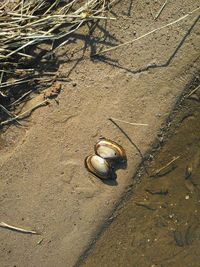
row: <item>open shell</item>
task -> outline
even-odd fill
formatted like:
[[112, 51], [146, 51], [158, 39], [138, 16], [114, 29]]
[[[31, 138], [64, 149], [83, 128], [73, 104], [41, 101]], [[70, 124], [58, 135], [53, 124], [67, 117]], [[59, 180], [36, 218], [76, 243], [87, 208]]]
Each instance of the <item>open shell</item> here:
[[118, 144], [115, 142], [111, 140], [103, 138], [104, 139], [99, 140], [95, 146], [94, 149], [95, 149], [95, 153], [99, 156], [105, 159], [117, 160], [125, 162], [126, 161], [127, 161], [126, 153], [123, 147]]
[[85, 162], [86, 167], [88, 170], [89, 171], [98, 177], [98, 178], [103, 179], [111, 179], [115, 178], [115, 174], [112, 168], [108, 162], [103, 158], [97, 155], [88, 155], [90, 156], [86, 157]]

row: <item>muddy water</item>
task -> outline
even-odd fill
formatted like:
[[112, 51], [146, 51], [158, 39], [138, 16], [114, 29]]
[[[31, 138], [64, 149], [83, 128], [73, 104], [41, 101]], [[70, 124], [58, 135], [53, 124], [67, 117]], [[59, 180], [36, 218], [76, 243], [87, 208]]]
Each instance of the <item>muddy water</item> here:
[[151, 161], [148, 168], [150, 175], [143, 175], [141, 182], [137, 184], [133, 194], [121, 210], [117, 212], [117, 217], [103, 233], [89, 255], [89, 257], [83, 261], [81, 265], [90, 267], [97, 266], [110, 266], [155, 267], [200, 267], [200, 100], [200, 90], [188, 98], [185, 98], [180, 107], [173, 112], [173, 118], [158, 136], [159, 141], [155, 146], [155, 152], [150, 157]]

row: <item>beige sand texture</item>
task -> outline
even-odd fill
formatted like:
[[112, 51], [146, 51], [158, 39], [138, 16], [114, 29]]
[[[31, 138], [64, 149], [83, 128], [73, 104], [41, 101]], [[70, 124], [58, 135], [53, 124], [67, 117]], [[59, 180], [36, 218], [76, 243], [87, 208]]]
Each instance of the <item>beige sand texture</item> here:
[[[92, 61], [87, 58], [80, 61], [83, 45], [87, 45], [85, 56], [89, 55], [91, 48], [87, 37], [61, 49], [60, 56], [63, 62], [60, 66], [59, 72], [66, 77], [70, 71], [71, 82], [63, 83], [63, 90], [58, 97], [59, 105], [52, 101], [50, 106], [38, 109], [32, 115], [25, 129], [10, 128], [7, 132], [1, 135], [4, 145], [1, 146], [0, 169], [0, 220], [13, 225], [42, 232], [42, 236], [20, 234], [4, 229], [0, 229], [0, 262], [2, 267], [14, 266], [45, 267], [54, 267], [73, 266], [107, 217], [127, 186], [133, 182], [132, 178], [141, 159], [138, 153], [123, 134], [107, 118], [112, 117], [132, 122], [148, 123], [149, 127], [141, 126], [134, 126], [122, 123], [120, 125], [144, 153], [150, 148], [155, 138], [156, 134], [186, 85], [198, 67], [200, 50], [199, 41], [199, 21], [195, 21], [199, 13], [197, 12], [180, 23], [149, 36], [132, 45], [118, 49], [107, 54], [100, 60]], [[107, 30], [111, 36], [106, 38], [117, 44], [128, 41], [158, 27], [177, 19], [197, 7], [197, 1], [169, 1], [159, 18], [155, 21], [152, 16], [150, 10], [157, 12], [163, 1], [158, 1], [153, 5], [150, 1], [121, 1], [113, 10], [118, 16], [116, 21], [108, 21]], [[93, 147], [95, 143], [101, 135], [109, 138], [120, 143], [127, 150], [128, 164], [127, 169], [117, 171], [118, 178], [116, 183], [105, 184], [100, 180], [88, 173], [84, 166], [84, 160], [87, 155], [94, 152]], [[41, 100], [42, 95], [27, 103], [25, 109]], [[74, 48], [74, 57], [72, 61], [68, 60], [67, 52]], [[95, 46], [95, 38], [89, 41]], [[186, 35], [191, 27], [190, 33]]]

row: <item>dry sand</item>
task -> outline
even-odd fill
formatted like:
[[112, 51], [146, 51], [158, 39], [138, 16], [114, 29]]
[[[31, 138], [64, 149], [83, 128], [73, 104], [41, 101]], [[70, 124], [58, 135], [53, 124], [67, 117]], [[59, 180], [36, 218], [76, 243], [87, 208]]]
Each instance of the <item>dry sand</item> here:
[[[33, 229], [42, 233], [42, 236], [26, 235], [1, 229], [0, 254], [1, 266], [38, 266], [47, 267], [73, 266], [80, 255], [94, 237], [99, 226], [103, 223], [126, 188], [133, 182], [132, 178], [141, 158], [125, 137], [107, 118], [113, 117], [132, 122], [149, 123], [148, 127], [137, 127], [121, 123], [120, 125], [140, 148], [143, 153], [150, 149], [158, 131], [189, 80], [198, 67], [199, 61], [199, 22], [194, 23], [198, 12], [174, 26], [158, 32], [134, 44], [106, 54], [109, 58], [103, 58], [99, 61], [92, 61], [88, 59], [79, 60], [82, 56], [82, 47], [86, 46], [85, 56], [97, 45], [95, 39], [85, 38], [80, 37], [76, 44], [73, 43], [60, 51], [61, 62], [59, 69], [60, 74], [71, 77], [71, 82], [63, 83], [63, 90], [58, 97], [59, 105], [52, 101], [51, 105], [37, 110], [32, 115], [25, 129], [12, 127], [5, 133], [1, 135], [0, 180], [0, 220], [21, 227]], [[159, 0], [155, 5], [137, 0], [133, 3], [129, 1], [124, 1], [116, 6], [114, 11], [118, 17], [116, 21], [108, 22], [105, 41], [115, 43], [124, 42], [163, 25], [180, 17], [197, 7], [197, 1], [169, 1], [161, 16], [155, 22], [150, 11], [150, 5], [155, 13], [162, 4]], [[123, 145], [127, 152], [128, 160], [128, 169], [118, 171], [117, 183], [106, 184], [89, 174], [84, 166], [84, 159], [88, 154], [93, 153], [93, 146], [101, 135], [112, 139]], [[42, 96], [38, 96], [24, 107], [25, 109], [41, 100]], [[67, 51], [73, 51], [73, 60], [69, 60]], [[193, 24], [190, 34], [186, 34]], [[42, 242], [37, 244], [42, 238]]]

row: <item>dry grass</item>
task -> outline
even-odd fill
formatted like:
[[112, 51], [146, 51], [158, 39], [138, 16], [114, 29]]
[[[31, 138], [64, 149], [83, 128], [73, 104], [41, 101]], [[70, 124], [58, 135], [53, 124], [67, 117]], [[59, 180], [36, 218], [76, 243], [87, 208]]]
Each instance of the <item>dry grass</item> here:
[[[48, 42], [51, 52], [66, 44], [69, 36], [80, 28], [81, 26], [89, 21], [93, 21], [109, 19], [115, 19], [107, 16], [108, 11], [114, 1], [106, 0], [21, 0], [17, 0], [13, 2], [9, 1], [4, 1], [0, 8], [0, 104], [3, 104], [8, 97], [13, 87], [19, 88], [25, 84], [35, 81], [42, 82], [35, 70], [28, 68], [29, 64], [26, 62], [31, 62], [33, 64], [35, 57], [33, 50], [41, 44]], [[19, 98], [28, 92], [21, 90], [21, 94], [17, 94]], [[2, 111], [5, 114], [4, 110], [0, 110], [0, 116]], [[16, 98], [12, 100], [16, 102]]]

